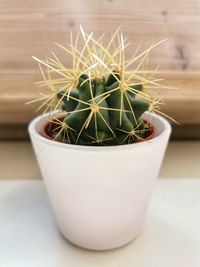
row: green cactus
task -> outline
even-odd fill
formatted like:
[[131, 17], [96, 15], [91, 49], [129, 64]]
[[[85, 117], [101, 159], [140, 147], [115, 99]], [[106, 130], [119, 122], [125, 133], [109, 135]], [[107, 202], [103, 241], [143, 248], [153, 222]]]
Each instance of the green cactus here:
[[[54, 59], [50, 58], [44, 61], [34, 58], [39, 62], [44, 81], [40, 82], [41, 86], [46, 85], [50, 88], [51, 94], [45, 95], [41, 98], [44, 102], [41, 106], [47, 105], [50, 110], [61, 110], [63, 114], [51, 119], [53, 125], [50, 134], [55, 140], [72, 144], [102, 146], [127, 144], [144, 140], [152, 131], [152, 127], [150, 123], [141, 119], [145, 111], [158, 111], [159, 99], [153, 101], [149, 95], [143, 90], [148, 88], [148, 85], [158, 88], [163, 87], [154, 79], [146, 77], [146, 73], [150, 73], [150, 77], [152, 77], [153, 72], [141, 71], [140, 69], [151, 48], [146, 50], [138, 56], [128, 61], [125, 60], [125, 46], [123, 37], [117, 31], [107, 46], [103, 46], [101, 40], [97, 40], [93, 39], [92, 35], [88, 35], [80, 28], [85, 44], [80, 52], [77, 47], [78, 37], [74, 43], [73, 39], [67, 48], [57, 45], [72, 55], [73, 61], [73, 69], [66, 69], [54, 53]], [[139, 57], [140, 61], [132, 72], [128, 71], [128, 67], [138, 59]], [[117, 35], [118, 45], [111, 49], [113, 42]], [[51, 77], [52, 73], [62, 75], [60, 79]], [[45, 74], [41, 66], [46, 66], [48, 77]]]
[[148, 110], [149, 106], [149, 102], [145, 100], [136, 99], [137, 91], [139, 93], [142, 89], [142, 85], [135, 86], [134, 94], [120, 87], [120, 82], [110, 78], [114, 75], [110, 74], [107, 80], [103, 79], [97, 81], [93, 79], [89, 81], [87, 75], [83, 75], [79, 78], [79, 82], [77, 88], [72, 89], [68, 95], [68, 90], [61, 90], [57, 95], [58, 99], [61, 99], [62, 104], [61, 106], [63, 110], [67, 112], [63, 119], [63, 123], [65, 124], [65, 130], [60, 133], [57, 137], [67, 143], [73, 143], [85, 145], [110, 145], [125, 144], [130, 142], [134, 142], [144, 138], [146, 134], [145, 127], [145, 123], [141, 124], [141, 117], [144, 112]]

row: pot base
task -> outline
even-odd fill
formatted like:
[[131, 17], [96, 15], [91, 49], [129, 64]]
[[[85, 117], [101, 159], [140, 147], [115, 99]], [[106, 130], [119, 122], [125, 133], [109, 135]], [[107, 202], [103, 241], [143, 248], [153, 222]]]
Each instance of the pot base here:
[[76, 241], [71, 240], [67, 237], [65, 235], [62, 231], [58, 228], [60, 234], [67, 242], [76, 247], [79, 248], [92, 251], [106, 251], [118, 249], [129, 245], [130, 244], [137, 238], [142, 230], [142, 226], [137, 232], [138, 233], [134, 233], [134, 235], [130, 237], [130, 238], [123, 242], [116, 244], [112, 246], [107, 246], [105, 245], [104, 247], [96, 246], [90, 246], [85, 244], [81, 244], [78, 242], [74, 242]]

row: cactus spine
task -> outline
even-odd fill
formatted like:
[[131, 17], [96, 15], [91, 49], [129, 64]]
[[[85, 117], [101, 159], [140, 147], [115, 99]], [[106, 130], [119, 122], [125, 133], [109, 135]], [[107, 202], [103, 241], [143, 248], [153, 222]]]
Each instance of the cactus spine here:
[[[62, 116], [56, 113], [56, 118], [52, 117], [51, 119], [53, 126], [50, 134], [57, 140], [66, 143], [84, 145], [116, 145], [132, 143], [145, 139], [151, 132], [151, 127], [150, 123], [143, 120], [141, 115], [146, 111], [158, 111], [159, 98], [153, 101], [146, 91], [148, 87], [160, 88], [164, 86], [159, 84], [157, 79], [152, 78], [155, 71], [146, 71], [143, 69], [145, 61], [151, 49], [159, 43], [146, 50], [139, 55], [135, 55], [129, 60], [125, 60], [125, 49], [126, 45], [122, 34], [117, 30], [107, 45], [103, 45], [102, 37], [95, 41], [92, 34], [86, 34], [81, 27], [81, 33], [84, 43], [80, 51], [78, 47], [79, 39], [79, 35], [74, 39], [71, 35], [71, 43], [66, 47], [57, 45], [72, 56], [72, 68], [65, 67], [53, 52], [53, 57], [43, 61], [34, 57], [38, 61], [44, 80], [39, 82], [40, 86], [48, 86], [50, 90], [50, 94], [43, 94], [39, 100], [43, 101], [41, 107], [46, 106], [46, 110], [58, 110], [62, 111]], [[136, 62], [136, 65], [132, 71], [128, 68]], [[46, 73], [44, 72], [43, 67], [47, 68]]]

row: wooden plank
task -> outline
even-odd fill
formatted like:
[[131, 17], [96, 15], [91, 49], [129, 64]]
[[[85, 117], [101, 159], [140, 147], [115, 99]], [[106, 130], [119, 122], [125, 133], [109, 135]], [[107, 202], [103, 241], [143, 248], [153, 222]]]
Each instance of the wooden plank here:
[[[38, 72], [24, 72], [23, 75], [15, 73], [14, 75], [15, 79], [12, 79], [11, 76], [2, 75], [0, 79], [1, 86], [0, 89], [0, 124], [25, 124], [38, 114], [34, 112], [38, 106], [38, 104], [25, 105], [25, 103], [37, 97], [41, 89], [36, 86], [33, 82], [41, 79], [41, 77], [38, 70]], [[172, 90], [162, 90], [161, 94], [163, 94], [166, 103], [161, 110], [182, 124], [200, 124], [200, 77], [198, 73], [168, 73], [166, 72], [161, 75], [165, 78], [165, 85], [173, 86], [179, 88]]]
[[191, 72], [192, 73], [187, 72], [183, 73], [183, 72], [178, 73], [163, 73], [162, 77], [166, 78], [165, 79], [165, 85], [172, 86], [178, 89], [173, 90], [165, 90], [165, 89], [161, 91], [161, 95], [163, 94], [166, 104], [162, 107], [162, 111], [167, 114], [173, 118], [182, 125], [200, 124], [200, 77], [199, 73]]
[[[87, 31], [93, 31], [98, 34], [105, 32], [109, 34], [113, 32], [119, 25], [123, 25], [123, 30], [128, 39], [134, 43], [135, 47], [142, 42], [144, 48], [155, 42], [167, 37], [168, 41], [152, 52], [151, 64], [155, 67], [158, 63], [162, 70], [185, 70], [192, 71], [200, 69], [200, 7], [198, 0], [183, 0], [185, 1], [173, 0], [166, 1], [158, 0], [152, 1], [146, 0], [136, 1], [128, 0], [124, 1], [116, 0], [105, 0], [101, 1], [83, 0], [78, 0], [74, 1], [68, 0], [45, 0], [45, 1], [33, 0], [29, 1], [23, 0], [14, 1], [9, 0], [5, 1], [0, 1], [0, 60], [1, 58], [0, 70], [9, 72], [18, 69], [24, 70], [29, 69], [33, 70], [35, 66], [31, 58], [32, 55], [43, 57], [55, 48], [54, 42], [64, 43], [68, 40], [69, 30], [77, 31], [81, 23]], [[133, 49], [128, 49], [127, 56], [131, 55]], [[66, 58], [66, 63], [70, 64], [69, 58]]]

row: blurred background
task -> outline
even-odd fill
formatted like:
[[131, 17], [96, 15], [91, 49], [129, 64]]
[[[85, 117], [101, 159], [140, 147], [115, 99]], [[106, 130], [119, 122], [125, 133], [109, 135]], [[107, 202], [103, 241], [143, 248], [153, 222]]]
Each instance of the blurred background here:
[[[69, 66], [70, 61], [61, 49], [56, 48], [55, 43], [65, 44], [69, 39], [71, 31], [78, 32], [80, 23], [87, 32], [94, 32], [97, 36], [102, 33], [111, 34], [121, 25], [124, 33], [133, 44], [133, 49], [141, 44], [144, 49], [156, 42], [166, 38], [166, 42], [155, 48], [150, 55], [149, 67], [155, 68], [159, 64], [162, 77], [166, 80], [163, 84], [179, 88], [176, 90], [167, 90], [163, 92], [166, 103], [162, 110], [181, 124], [173, 126], [172, 140], [185, 140], [171, 143], [169, 155], [174, 155], [177, 161], [168, 156], [167, 164], [176, 169], [178, 164], [188, 164], [188, 160], [198, 165], [200, 150], [199, 141], [193, 142], [200, 138], [200, 2], [196, 0], [170, 0], [166, 1], [158, 0], [151, 1], [147, 0], [134, 1], [130, 0], [104, 0], [100, 1], [94, 0], [42, 0], [0, 0], [0, 123], [1, 157], [2, 170], [6, 167], [6, 160], [13, 158], [12, 163], [15, 167], [20, 178], [21, 164], [32, 170], [32, 174], [27, 170], [27, 176], [36, 177], [38, 173], [28, 138], [27, 125], [30, 120], [38, 114], [35, 112], [37, 105], [25, 105], [26, 102], [37, 97], [40, 89], [34, 83], [42, 79], [37, 63], [32, 59], [33, 55], [39, 58], [44, 58], [54, 51], [60, 56], [64, 56], [63, 61]], [[173, 172], [168, 174], [164, 172], [163, 176], [173, 176]], [[179, 162], [179, 157], [185, 154], [185, 158]], [[194, 174], [200, 176], [199, 168]], [[195, 158], [191, 161], [191, 156], [195, 154]], [[3, 170], [2, 175], [7, 176]], [[131, 55], [131, 49], [127, 52]]]

